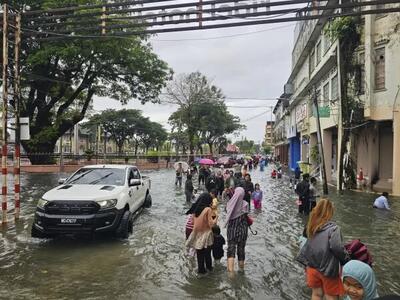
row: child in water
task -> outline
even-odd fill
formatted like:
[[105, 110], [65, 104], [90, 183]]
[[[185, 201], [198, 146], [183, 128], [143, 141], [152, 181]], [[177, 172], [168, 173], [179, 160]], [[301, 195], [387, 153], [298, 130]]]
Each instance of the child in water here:
[[252, 194], [252, 198], [255, 210], [256, 209], [261, 209], [262, 205], [263, 193], [261, 189], [260, 190], [260, 186], [257, 182], [255, 185], [255, 189], [253, 193]]
[[212, 228], [213, 235], [214, 239], [214, 242], [212, 248], [212, 253], [214, 260], [219, 262], [224, 255], [223, 245], [225, 244], [225, 240], [223, 236], [221, 235], [219, 226], [215, 224]]
[[358, 260], [351, 260], [344, 265], [342, 275], [345, 294], [345, 300], [370, 300], [375, 299], [378, 297], [376, 281], [374, 273], [371, 267], [367, 264]]

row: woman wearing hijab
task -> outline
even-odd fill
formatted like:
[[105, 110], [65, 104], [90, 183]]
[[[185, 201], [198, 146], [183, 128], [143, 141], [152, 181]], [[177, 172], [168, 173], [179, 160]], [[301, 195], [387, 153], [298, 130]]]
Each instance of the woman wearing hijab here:
[[344, 265], [342, 274], [344, 290], [346, 295], [344, 300], [370, 300], [375, 299], [378, 297], [376, 281], [374, 273], [372, 269], [369, 265], [358, 260], [352, 260]]
[[214, 219], [212, 217], [212, 209], [211, 211], [212, 197], [207, 193], [202, 193], [199, 197], [197, 202], [188, 210], [187, 214], [194, 213], [193, 222], [194, 226], [192, 231], [189, 237], [186, 242], [186, 247], [196, 249], [197, 258], [198, 266], [198, 273], [202, 274], [206, 273], [206, 269], [212, 272], [212, 264], [211, 251], [213, 243], [213, 237], [212, 228], [215, 223]]
[[237, 187], [234, 194], [227, 204], [227, 211], [226, 222], [227, 230], [228, 248], [227, 252], [228, 262], [228, 272], [233, 272], [234, 268], [235, 252], [237, 251], [238, 260], [239, 268], [242, 269], [244, 268], [245, 253], [245, 247], [247, 239], [248, 233], [248, 226], [247, 221], [246, 214], [248, 210], [248, 206], [247, 202], [243, 200], [245, 195], [245, 190], [241, 187]]

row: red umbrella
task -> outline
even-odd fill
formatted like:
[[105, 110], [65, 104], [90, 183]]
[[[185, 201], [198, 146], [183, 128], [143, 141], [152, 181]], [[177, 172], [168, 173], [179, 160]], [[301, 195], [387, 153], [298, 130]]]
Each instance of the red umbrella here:
[[199, 164], [204, 165], [213, 165], [215, 164], [213, 160], [205, 158], [201, 159], [199, 162]]

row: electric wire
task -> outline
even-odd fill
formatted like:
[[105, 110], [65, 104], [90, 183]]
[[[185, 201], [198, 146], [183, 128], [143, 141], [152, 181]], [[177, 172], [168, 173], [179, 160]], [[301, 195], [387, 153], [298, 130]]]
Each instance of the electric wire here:
[[215, 40], [229, 38], [244, 36], [261, 33], [280, 29], [285, 28], [293, 27], [294, 25], [295, 24], [290, 24], [288, 25], [284, 25], [271, 28], [267, 29], [243, 33], [228, 35], [204, 38], [197, 38], [177, 39], [156, 39], [152, 38], [151, 41], [154, 42], [174, 42], [195, 41], [200, 41]]
[[39, 35], [47, 34], [57, 36], [59, 37], [55, 37], [35, 38], [39, 41], [51, 41], [60, 40], [61, 37], [70, 39], [85, 38], [107, 38], [124, 36], [128, 36], [152, 34], [174, 32], [192, 31], [222, 28], [244, 26], [268, 24], [274, 23], [291, 22], [302, 20], [310, 20], [324, 18], [332, 18], [348, 16], [353, 16], [375, 14], [383, 13], [400, 12], [400, 7], [394, 7], [396, 8], [381, 9], [365, 10], [361, 12], [355, 12], [337, 13], [329, 15], [319, 16], [321, 15], [313, 15], [297, 17], [281, 18], [266, 20], [248, 21], [232, 23], [212, 24], [200, 26], [173, 27], [157, 29], [153, 29], [141, 31], [124, 31], [111, 35], [78, 35], [62, 34], [53, 32], [28, 30], [32, 32], [35, 32]]

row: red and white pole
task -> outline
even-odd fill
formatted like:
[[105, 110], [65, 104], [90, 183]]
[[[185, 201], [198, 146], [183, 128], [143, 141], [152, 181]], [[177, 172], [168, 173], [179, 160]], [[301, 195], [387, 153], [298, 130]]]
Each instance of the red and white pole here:
[[15, 140], [14, 163], [14, 188], [15, 196], [14, 200], [15, 212], [14, 216], [15, 220], [19, 220], [20, 210], [20, 146], [20, 138], [21, 134], [20, 119], [20, 86], [19, 59], [19, 55], [21, 39], [21, 15], [17, 13], [16, 20], [15, 45], [15, 50], [14, 77], [15, 75], [14, 82], [15, 116]]
[[20, 210], [20, 144], [18, 143], [19, 144], [15, 144], [14, 169], [14, 186], [15, 196], [14, 200], [15, 208], [15, 220], [19, 220]]
[[3, 143], [2, 148], [2, 223], [5, 224], [8, 222], [7, 215], [7, 170], [7, 147], [6, 143], [5, 146]]
[[3, 102], [2, 109], [2, 224], [6, 224], [8, 220], [7, 219], [7, 117], [8, 95], [8, 82], [7, 78], [8, 64], [8, 8], [6, 2], [3, 5], [3, 75], [3, 83], [2, 81], [3, 89], [3, 93], [2, 98]]

